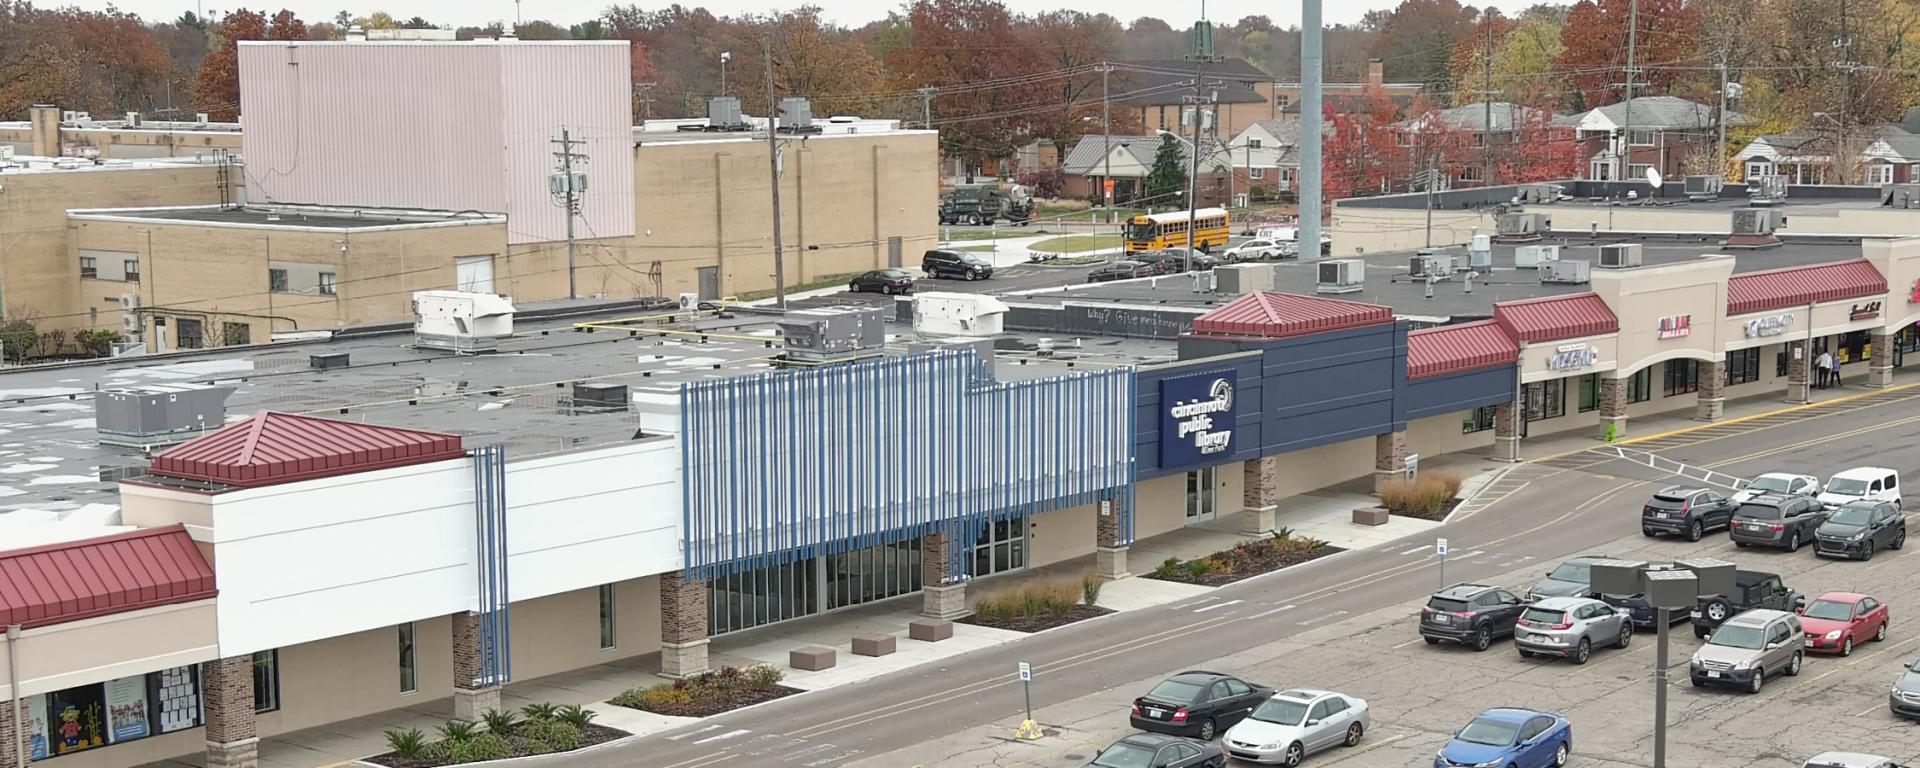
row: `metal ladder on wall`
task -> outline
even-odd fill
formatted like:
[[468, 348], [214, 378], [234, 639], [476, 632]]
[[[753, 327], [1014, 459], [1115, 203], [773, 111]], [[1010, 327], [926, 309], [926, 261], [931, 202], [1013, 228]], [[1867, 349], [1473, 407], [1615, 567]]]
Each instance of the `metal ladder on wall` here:
[[1691, 465], [1648, 452], [1617, 446], [1606, 446], [1589, 449], [1589, 453], [1629, 462], [1699, 483], [1736, 492], [1744, 489], [1752, 482], [1747, 479]]

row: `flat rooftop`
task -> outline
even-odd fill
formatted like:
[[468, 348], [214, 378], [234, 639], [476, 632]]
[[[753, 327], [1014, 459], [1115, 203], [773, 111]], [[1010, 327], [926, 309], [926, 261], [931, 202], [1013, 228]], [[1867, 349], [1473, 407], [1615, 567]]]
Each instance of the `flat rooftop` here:
[[16, 155], [10, 159], [0, 161], [0, 175], [15, 175], [45, 173], [80, 173], [177, 168], [215, 165], [215, 158], [209, 155], [140, 159], [64, 157], [60, 158], [23, 155]]
[[[767, 118], [742, 115], [744, 127], [731, 130], [708, 129], [709, 120], [705, 118], [649, 120], [633, 128], [632, 137], [640, 145], [659, 143], [680, 143], [700, 141], [765, 141]], [[858, 136], [895, 135], [927, 132], [920, 129], [905, 129], [899, 120], [817, 115], [812, 118], [813, 132], [790, 134], [794, 138], [822, 138]], [[782, 137], [790, 136], [783, 129]]]
[[[118, 510], [117, 480], [143, 474], [149, 458], [136, 450], [103, 445], [96, 434], [92, 400], [96, 391], [160, 384], [201, 383], [235, 388], [226, 405], [228, 422], [269, 410], [460, 434], [468, 447], [501, 442], [513, 458], [608, 446], [641, 438], [644, 430], [675, 414], [679, 385], [773, 371], [782, 350], [773, 313], [745, 310], [670, 325], [636, 324], [632, 330], [575, 331], [574, 323], [613, 321], [643, 313], [629, 308], [620, 313], [516, 323], [516, 332], [495, 354], [463, 355], [413, 348], [411, 331], [304, 343], [288, 343], [0, 372], [0, 525], [10, 516], [97, 518], [103, 506]], [[1013, 333], [998, 338], [995, 369], [1002, 381], [1061, 375], [1075, 369], [1146, 364], [1176, 359], [1175, 343], [1139, 339], [1086, 339], [1078, 349], [1063, 343], [1055, 356], [1041, 357], [1034, 350], [1038, 334]], [[632, 403], [626, 412], [588, 412], [571, 408], [573, 382], [626, 383]], [[905, 354], [910, 344], [926, 340], [904, 325], [888, 322], [886, 355]], [[348, 353], [350, 366], [320, 371], [309, 367], [310, 354]], [[830, 306], [833, 299], [795, 302], [795, 307]]]
[[72, 218], [103, 220], [131, 219], [205, 224], [292, 228], [357, 229], [361, 228], [494, 223], [505, 222], [505, 215], [468, 212], [421, 211], [381, 209], [352, 209], [312, 206], [210, 206], [110, 209], [82, 209], [68, 212]]
[[[1432, 298], [1427, 298], [1427, 281], [1409, 276], [1412, 252], [1369, 254], [1363, 257], [1367, 267], [1362, 290], [1328, 297], [1389, 306], [1399, 317], [1440, 322], [1491, 317], [1494, 303], [1591, 291], [1589, 284], [1541, 284], [1535, 270], [1515, 268], [1515, 245], [1494, 244], [1492, 274], [1474, 278], [1470, 294], [1459, 276], [1434, 284]], [[1761, 250], [1730, 250], [1718, 246], [1718, 238], [1702, 236], [1699, 243], [1670, 240], [1639, 240], [1646, 267], [1688, 261], [1710, 254], [1732, 254], [1736, 273], [1846, 260], [1861, 257], [1858, 243], [1789, 242], [1777, 248]], [[1213, 292], [1196, 292], [1194, 278], [1188, 274], [1164, 277], [1072, 286], [1067, 289], [1002, 296], [1006, 301], [1020, 303], [1102, 302], [1206, 309], [1233, 301], [1236, 295]], [[1315, 296], [1317, 265], [1288, 261], [1275, 264], [1275, 291]], [[1597, 245], [1622, 241], [1550, 238], [1540, 243], [1562, 245], [1561, 259], [1597, 261]], [[1465, 248], [1456, 247], [1449, 250], [1465, 261]]]

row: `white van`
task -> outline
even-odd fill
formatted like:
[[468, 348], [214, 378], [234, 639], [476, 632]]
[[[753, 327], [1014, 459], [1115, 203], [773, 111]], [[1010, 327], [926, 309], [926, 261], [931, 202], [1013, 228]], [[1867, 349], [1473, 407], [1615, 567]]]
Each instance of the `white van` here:
[[1891, 469], [1871, 467], [1857, 467], [1840, 472], [1832, 476], [1816, 499], [1828, 507], [1836, 507], [1852, 501], [1889, 501], [1900, 507], [1902, 499], [1898, 472]]

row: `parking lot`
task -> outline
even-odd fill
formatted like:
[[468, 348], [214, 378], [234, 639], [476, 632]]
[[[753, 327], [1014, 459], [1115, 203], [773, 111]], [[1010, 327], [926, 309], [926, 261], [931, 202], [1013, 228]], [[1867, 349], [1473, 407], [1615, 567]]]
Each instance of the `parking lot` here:
[[[1196, 665], [1272, 686], [1325, 688], [1363, 697], [1371, 704], [1373, 727], [1359, 748], [1326, 752], [1308, 759], [1307, 765], [1428, 766], [1451, 732], [1486, 707], [1517, 706], [1560, 711], [1573, 721], [1576, 764], [1650, 765], [1656, 639], [1650, 631], [1637, 634], [1628, 650], [1599, 649], [1584, 667], [1559, 660], [1521, 659], [1507, 639], [1483, 653], [1448, 644], [1429, 646], [1417, 634], [1417, 614], [1423, 598], [1365, 614], [1319, 619], [1284, 612], [1263, 619], [1277, 623], [1319, 624], [1285, 640], [1208, 662], [1203, 635], [1191, 639]], [[1592, 552], [1630, 559], [1661, 560], [1703, 556], [1728, 560], [1747, 570], [1773, 571], [1811, 600], [1830, 590], [1872, 593], [1891, 605], [1892, 619], [1886, 642], [1862, 644], [1850, 658], [1809, 656], [1800, 677], [1771, 677], [1760, 695], [1689, 685], [1686, 660], [1700, 644], [1684, 621], [1671, 634], [1668, 765], [1737, 768], [1753, 765], [1795, 766], [1818, 752], [1836, 749], [1882, 754], [1910, 762], [1920, 755], [1920, 726], [1888, 713], [1886, 695], [1902, 666], [1920, 655], [1920, 602], [1920, 547], [1882, 553], [1871, 562], [1824, 560], [1805, 547], [1798, 553], [1737, 549], [1722, 532], [1696, 543], [1633, 536], [1595, 545]], [[1125, 680], [1122, 672], [1106, 691], [1035, 712], [1053, 735], [1039, 743], [1013, 742], [1003, 728], [969, 732], [917, 749], [875, 758], [863, 765], [1083, 765], [1097, 748], [1127, 734], [1127, 703], [1161, 678]], [[1556, 563], [1520, 558], [1493, 583], [1521, 591]], [[1641, 499], [1661, 484], [1645, 481], [1623, 485], [1603, 506], [1636, 518]], [[1509, 553], [1468, 553], [1468, 560], [1496, 564]], [[1034, 685], [1045, 685], [1044, 669]]]

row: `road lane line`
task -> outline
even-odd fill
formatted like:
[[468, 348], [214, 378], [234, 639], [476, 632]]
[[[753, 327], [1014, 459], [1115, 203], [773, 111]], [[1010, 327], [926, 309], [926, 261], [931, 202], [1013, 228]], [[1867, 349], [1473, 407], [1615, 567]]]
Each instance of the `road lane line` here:
[[1256, 619], [1282, 612], [1293, 609], [1296, 606], [1289, 604], [1248, 617], [1248, 619]]
[[735, 738], [750, 733], [750, 731], [745, 729], [737, 729], [732, 731], [691, 742], [693, 744], [703, 744]]
[[1308, 626], [1325, 620], [1337, 618], [1349, 614], [1348, 610], [1337, 610], [1327, 614], [1306, 619], [1297, 623], [1301, 626]]
[[721, 751], [663, 766], [658, 768], [702, 768], [717, 765], [726, 760], [732, 758], [732, 754], [727, 751]]
[[1455, 554], [1450, 556], [1450, 559], [1463, 560], [1482, 554], [1480, 550], [1471, 550], [1467, 552]]
[[691, 736], [718, 729], [722, 726], [716, 725], [707, 726], [702, 728], [666, 738], [670, 741], [678, 741]]
[[1197, 609], [1191, 612], [1198, 613], [1202, 613], [1242, 603], [1245, 601], [1237, 599], [1218, 603]]
[[1416, 554], [1428, 551], [1431, 548], [1427, 545], [1421, 544], [1398, 553], [1403, 556]]

